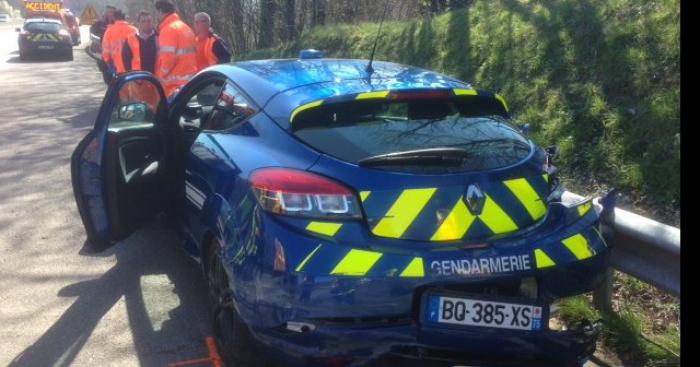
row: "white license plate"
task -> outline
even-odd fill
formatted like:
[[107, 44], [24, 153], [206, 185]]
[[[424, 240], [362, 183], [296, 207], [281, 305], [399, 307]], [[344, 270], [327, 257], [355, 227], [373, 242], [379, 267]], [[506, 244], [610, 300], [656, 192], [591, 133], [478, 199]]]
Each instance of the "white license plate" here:
[[39, 45], [38, 48], [41, 49], [47, 50], [52, 49], [53, 49], [56, 47], [52, 45]]
[[472, 299], [438, 296], [431, 296], [427, 299], [426, 316], [429, 321], [441, 324], [449, 324], [523, 330], [542, 330], [542, 323], [543, 311], [541, 306], [506, 303]]

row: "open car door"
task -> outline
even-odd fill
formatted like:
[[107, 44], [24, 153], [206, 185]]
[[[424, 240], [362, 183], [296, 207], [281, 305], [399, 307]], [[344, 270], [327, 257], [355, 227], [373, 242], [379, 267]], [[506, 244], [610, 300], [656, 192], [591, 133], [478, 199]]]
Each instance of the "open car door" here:
[[72, 155], [71, 166], [72, 183], [77, 206], [87, 234], [89, 247], [96, 251], [105, 250], [130, 234], [140, 225], [148, 223], [158, 212], [165, 210], [168, 203], [172, 203], [176, 185], [174, 179], [173, 145], [175, 141], [173, 128], [168, 125], [168, 108], [162, 87], [152, 74], [143, 72], [133, 72], [121, 76], [110, 85], [102, 104], [93, 129], [79, 144]]

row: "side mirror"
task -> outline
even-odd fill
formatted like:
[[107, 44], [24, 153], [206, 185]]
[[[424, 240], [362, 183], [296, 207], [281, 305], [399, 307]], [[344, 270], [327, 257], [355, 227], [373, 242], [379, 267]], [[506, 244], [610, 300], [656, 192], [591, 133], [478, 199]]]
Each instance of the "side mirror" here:
[[527, 136], [529, 133], [530, 125], [528, 122], [520, 127], [520, 131], [523, 135]]
[[119, 108], [118, 114], [118, 118], [120, 121], [139, 122], [145, 121], [148, 108], [144, 103], [138, 102], [124, 105]]

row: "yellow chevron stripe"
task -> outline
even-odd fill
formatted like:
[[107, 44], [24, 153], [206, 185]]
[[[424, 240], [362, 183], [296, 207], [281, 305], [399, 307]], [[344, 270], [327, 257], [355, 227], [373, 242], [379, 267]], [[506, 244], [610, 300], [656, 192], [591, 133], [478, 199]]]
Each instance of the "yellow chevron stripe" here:
[[363, 202], [370, 196], [371, 192], [372, 191], [364, 191], [360, 192], [360, 197], [362, 202]]
[[556, 265], [554, 261], [543, 251], [540, 249], [535, 249], [535, 253], [536, 265], [538, 269], [543, 268], [554, 266]]
[[508, 112], [508, 108], [507, 104], [505, 100], [501, 95], [497, 94], [495, 94], [495, 98], [500, 101], [500, 102], [503, 106], [506, 112]]
[[425, 188], [423, 189], [410, 189], [404, 190], [380, 222], [374, 227], [372, 231], [375, 235], [392, 238], [400, 238], [405, 232], [427, 204], [437, 189], [435, 188]]
[[389, 95], [389, 91], [378, 91], [376, 92], [367, 92], [358, 94], [355, 98], [356, 100], [375, 99], [385, 98]]
[[311, 221], [306, 228], [306, 230], [328, 236], [333, 236], [339, 231], [343, 224], [339, 223], [315, 222]]
[[304, 111], [305, 110], [316, 107], [320, 106], [323, 102], [322, 99], [321, 101], [317, 101], [305, 104], [296, 108], [292, 113], [290, 118], [290, 122], [291, 124], [294, 120], [297, 114]]
[[295, 270], [297, 271], [295, 272], [300, 272], [306, 264], [322, 246], [320, 243], [313, 251], [309, 253], [305, 259], [299, 264]]
[[335, 267], [331, 272], [332, 275], [338, 275], [361, 276], [365, 275], [376, 263], [383, 255], [382, 253], [362, 250], [352, 249], [346, 255]]
[[549, 174], [545, 174], [547, 173], [543, 174], [542, 176], [545, 181], [545, 182], [549, 183]]
[[477, 91], [472, 89], [453, 89], [455, 96], [468, 95], [477, 95]]
[[578, 260], [582, 260], [591, 257], [592, 255], [587, 239], [581, 234], [577, 234], [561, 241], [575, 256]]
[[424, 268], [423, 261], [421, 257], [415, 257], [401, 273], [399, 277], [424, 277]]
[[477, 217], [471, 214], [467, 208], [462, 198], [460, 198], [450, 213], [445, 219], [432, 237], [430, 241], [440, 241], [460, 239], [463, 237]]
[[499, 234], [516, 231], [518, 228], [514, 222], [502, 208], [487, 194], [485, 203], [482, 212], [479, 216], [479, 219], [495, 234]]
[[582, 217], [586, 215], [590, 210], [592, 207], [592, 205], [590, 201], [578, 206], [577, 209], [580, 217]]
[[504, 181], [504, 183], [523, 205], [531, 216], [533, 220], [537, 220], [546, 214], [546, 207], [543, 201], [537, 193], [525, 178], [518, 178], [520, 179], [515, 179]]

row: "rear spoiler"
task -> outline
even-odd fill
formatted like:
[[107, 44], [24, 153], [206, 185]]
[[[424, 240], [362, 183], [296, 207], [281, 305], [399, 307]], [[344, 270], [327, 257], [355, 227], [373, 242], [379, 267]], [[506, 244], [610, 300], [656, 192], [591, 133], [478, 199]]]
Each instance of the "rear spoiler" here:
[[331, 97], [319, 100], [312, 101], [301, 105], [293, 110], [290, 117], [290, 123], [293, 124], [298, 115], [301, 113], [320, 106], [336, 103], [365, 100], [377, 100], [382, 99], [398, 101], [403, 100], [419, 99], [440, 98], [468, 97], [473, 96], [491, 98], [496, 99], [503, 108], [506, 113], [508, 113], [508, 107], [504, 98], [498, 94], [486, 91], [471, 89], [424, 89], [402, 90], [390, 91], [392, 90], [365, 92]]

